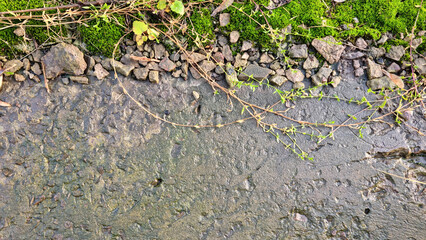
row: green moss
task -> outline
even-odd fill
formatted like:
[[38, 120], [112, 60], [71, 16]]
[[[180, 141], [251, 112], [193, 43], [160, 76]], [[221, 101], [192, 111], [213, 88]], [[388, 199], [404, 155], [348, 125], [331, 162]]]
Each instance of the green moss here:
[[214, 28], [212, 20], [210, 16], [211, 12], [208, 8], [203, 8], [201, 9], [194, 9], [190, 17], [190, 22], [192, 22], [188, 25], [189, 29], [188, 32], [190, 36], [188, 40], [189, 44], [192, 45], [194, 44], [194, 41], [199, 40], [203, 46], [213, 43], [215, 36], [213, 33], [213, 28]]
[[[108, 57], [112, 56], [115, 46], [120, 39], [124, 34], [124, 29], [116, 24], [115, 21], [107, 22], [100, 19], [96, 19], [88, 22], [89, 28], [82, 25], [78, 26], [78, 30], [82, 39], [86, 44], [89, 51], [93, 53], [100, 54]], [[124, 23], [124, 16], [115, 16], [118, 21], [122, 24]]]

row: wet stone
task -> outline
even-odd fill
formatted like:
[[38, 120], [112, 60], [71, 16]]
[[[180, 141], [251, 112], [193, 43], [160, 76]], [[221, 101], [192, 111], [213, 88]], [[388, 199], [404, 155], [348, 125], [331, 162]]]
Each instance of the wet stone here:
[[247, 67], [239, 76], [238, 74], [238, 79], [242, 81], [246, 81], [247, 80], [251, 77], [255, 79], [260, 81], [267, 78], [271, 72], [272, 70], [262, 67], [259, 66], [254, 64], [251, 64], [247, 66]]
[[308, 57], [308, 48], [306, 44], [303, 44], [299, 45], [293, 45], [289, 50], [289, 56], [292, 58], [303, 58], [303, 59]]

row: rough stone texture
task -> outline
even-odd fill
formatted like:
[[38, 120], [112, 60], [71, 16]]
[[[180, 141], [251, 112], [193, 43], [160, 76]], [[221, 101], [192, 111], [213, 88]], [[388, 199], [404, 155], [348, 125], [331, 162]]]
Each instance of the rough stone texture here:
[[152, 83], [156, 83], [157, 85], [160, 81], [159, 75], [159, 71], [150, 71], [149, 74], [149, 81]]
[[309, 55], [309, 57], [307, 58], [303, 64], [303, 67], [305, 70], [314, 69], [318, 67], [319, 67], [319, 62], [317, 58], [313, 55]]
[[225, 27], [223, 26], [227, 26], [230, 22], [230, 14], [228, 13], [221, 13], [219, 16], [219, 22], [220, 26]]
[[154, 55], [156, 59], [161, 59], [166, 56], [167, 53], [165, 47], [161, 44], [155, 44], [153, 45]]
[[203, 60], [201, 64], [200, 65], [200, 69], [206, 73], [208, 73], [216, 68], [216, 64], [209, 60]]
[[284, 83], [288, 81], [289, 80], [285, 77], [280, 75], [275, 75], [269, 79], [269, 82], [272, 84], [279, 86], [283, 85]]
[[331, 64], [337, 62], [340, 58], [343, 52], [345, 47], [339, 43], [331, 36], [327, 36], [322, 39], [314, 39], [312, 42], [312, 46], [314, 46], [317, 51]]
[[69, 78], [71, 81], [76, 82], [82, 84], [89, 84], [89, 79], [87, 77], [83, 76], [70, 76]]
[[370, 80], [375, 78], [379, 78], [383, 76], [382, 67], [378, 64], [377, 64], [373, 61], [369, 59], [367, 59], [367, 71], [368, 77]]
[[232, 31], [230, 34], [230, 43], [234, 43], [238, 42], [240, 35], [238, 31]]
[[299, 45], [293, 45], [289, 50], [289, 56], [292, 58], [302, 58], [304, 59], [308, 57], [308, 48], [306, 44], [303, 44]]
[[233, 62], [234, 60], [234, 56], [233, 58], [232, 52], [229, 46], [230, 45], [224, 45], [222, 49], [222, 53], [227, 61], [229, 62]]
[[237, 72], [236, 72], [231, 63], [228, 63], [227, 62], [225, 71], [226, 69], [225, 79], [229, 86], [229, 88], [233, 88], [238, 82]]
[[21, 82], [25, 81], [25, 77], [23, 75], [19, 74], [15, 73], [17, 74], [14, 74], [15, 81], [20, 82]]
[[259, 63], [269, 63], [273, 62], [274, 59], [268, 54], [267, 53], [263, 53], [260, 57]]
[[388, 39], [388, 38], [387, 34], [383, 34], [379, 40], [377, 42], [378, 45], [381, 45], [385, 43]]
[[131, 58], [131, 54], [125, 54], [122, 58], [121, 56], [120, 62], [124, 64], [125, 65], [130, 65], [136, 68], [137, 68], [141, 65], [139, 65], [139, 61], [137, 61]]
[[94, 69], [94, 73], [98, 80], [102, 80], [103, 79], [109, 75], [109, 72], [104, 69], [101, 64], [97, 63], [96, 65], [95, 63]]
[[422, 58], [418, 58], [414, 60], [414, 65], [417, 67], [415, 68], [417, 72], [421, 75], [426, 75], [426, 59]]
[[302, 82], [297, 82], [293, 84], [293, 89], [301, 89], [305, 88], [305, 84]]
[[11, 60], [6, 62], [3, 67], [4, 70], [6, 70], [4, 74], [6, 76], [10, 76], [14, 74], [14, 73], [18, 71], [23, 67], [23, 63], [19, 60], [15, 59], [16, 60]]
[[246, 51], [252, 48], [253, 46], [252, 42], [248, 41], [243, 41], [241, 49], [242, 52]]
[[400, 71], [401, 69], [401, 68], [397, 63], [393, 62], [387, 67], [387, 71], [390, 73], [396, 73]]
[[355, 69], [354, 74], [356, 77], [359, 77], [363, 75], [364, 73], [364, 69], [362, 68], [357, 68], [359, 69]]
[[238, 74], [238, 79], [242, 81], [246, 81], [247, 80], [251, 77], [256, 80], [258, 80], [260, 81], [267, 78], [271, 72], [272, 70], [262, 67], [259, 66], [254, 64], [251, 64], [247, 66], [247, 67], [239, 76]]
[[342, 77], [340, 76], [333, 76], [331, 79], [331, 85], [335, 88], [341, 83]]
[[110, 71], [114, 70], [113, 69], [111, 65], [112, 59], [108, 58], [104, 59], [101, 61], [101, 65], [107, 70]]
[[191, 66], [190, 68], [189, 66], [189, 71], [190, 71], [193, 78], [197, 80], [202, 78], [202, 76], [199, 71], [200, 70], [198, 70], [195, 68]]
[[405, 50], [403, 46], [391, 46], [390, 50], [389, 51], [386, 55], [386, 57], [396, 61], [399, 61], [404, 54], [405, 52]]
[[87, 71], [88, 71], [93, 69], [96, 63], [93, 57], [89, 56], [85, 56], [85, 60], [87, 64], [86, 72]]
[[412, 42], [412, 46], [413, 50], [417, 49], [417, 47], [421, 45], [423, 41], [422, 38], [415, 38], [417, 39], [413, 39]]
[[378, 78], [367, 81], [367, 86], [373, 90], [378, 90], [390, 88], [391, 89], [396, 88], [397, 86], [396, 84], [392, 82], [390, 78], [386, 76], [385, 76]]
[[354, 52], [351, 52], [343, 55], [343, 59], [344, 58], [349, 60], [358, 59], [365, 56], [366, 55], [362, 52], [358, 51]]
[[353, 61], [353, 65], [354, 69], [357, 69], [361, 67], [361, 63], [360, 60], [356, 60], [358, 59], [354, 60]]
[[375, 59], [381, 57], [385, 55], [386, 51], [383, 47], [378, 48], [374, 47], [371, 47], [369, 51], [369, 55], [373, 58]]
[[[189, 58], [195, 63], [197, 63], [201, 61], [206, 59], [207, 58], [206, 55], [194, 52], [188, 52], [188, 55], [185, 53], [181, 55], [181, 60], [183, 61], [187, 61], [188, 59]], [[189, 57], [188, 56], [189, 54]]]
[[34, 63], [35, 62], [40, 62], [43, 55], [42, 51], [40, 50], [36, 50], [32, 55]]
[[164, 57], [159, 64], [159, 67], [169, 72], [175, 70], [176, 66], [176, 64], [167, 57]]
[[111, 62], [112, 67], [116, 66], [115, 67], [117, 72], [127, 77], [128, 76], [129, 76], [132, 71], [135, 67], [131, 65], [125, 65], [120, 62], [116, 61], [112, 61], [114, 62]]
[[323, 84], [327, 82], [329, 77], [333, 71], [331, 68], [323, 66], [316, 74], [311, 77], [312, 81], [313, 84], [317, 86]]
[[300, 82], [304, 80], [304, 75], [302, 71], [298, 69], [288, 69], [285, 71], [287, 79], [294, 83], [296, 82]]
[[220, 52], [215, 52], [212, 57], [215, 62], [221, 64], [223, 64], [225, 59], [222, 53]]
[[22, 61], [24, 70], [29, 71], [31, 67], [31, 63], [30, 63], [29, 59], [26, 58]]
[[146, 68], [138, 68], [134, 70], [133, 73], [135, 76], [137, 80], [143, 80], [141, 81], [147, 80], [148, 74], [149, 74], [149, 70]]
[[50, 49], [50, 51], [44, 56], [41, 59], [45, 67], [45, 74], [48, 79], [54, 78], [58, 76], [63, 73], [74, 75], [80, 75], [84, 73], [87, 67], [87, 65], [84, 59], [84, 54], [76, 47], [72, 45], [64, 43], [59, 43]]
[[364, 39], [362, 38], [358, 38], [356, 41], [355, 45], [359, 48], [362, 49], [367, 49], [368, 45]]
[[241, 54], [238, 53], [235, 58], [234, 68], [243, 68], [247, 66], [248, 62], [248, 61], [242, 58]]
[[39, 63], [34, 63], [32, 67], [31, 65], [31, 70], [34, 74], [39, 75], [43, 74], [42, 73], [42, 71]]

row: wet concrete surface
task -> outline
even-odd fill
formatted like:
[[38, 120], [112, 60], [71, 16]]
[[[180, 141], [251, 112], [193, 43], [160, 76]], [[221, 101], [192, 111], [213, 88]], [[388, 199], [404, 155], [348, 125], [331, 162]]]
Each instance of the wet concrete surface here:
[[[42, 84], [29, 81], [22, 83], [6, 82], [0, 95], [2, 100], [11, 103], [13, 107], [0, 109], [0, 239], [423, 239], [425, 235], [425, 185], [401, 179], [382, 172], [426, 182], [425, 138], [406, 126], [394, 127], [378, 122], [366, 125], [361, 139], [357, 129], [341, 128], [336, 131], [334, 140], [328, 139], [318, 143], [306, 135], [296, 135], [297, 144], [313, 157], [315, 161], [304, 161], [258, 127], [254, 120], [221, 128], [203, 129], [175, 127], [161, 122], [149, 116], [125, 95], [115, 79], [111, 77], [101, 82], [91, 77], [89, 86], [72, 83], [65, 85], [60, 81], [51, 81], [52, 94], [47, 94]], [[205, 81], [191, 79], [185, 81], [164, 75], [161, 84], [156, 85], [127, 78], [121, 78], [128, 92], [155, 113], [172, 121], [188, 124], [221, 124], [242, 118], [241, 108], [235, 100], [232, 105], [223, 93], [215, 94]], [[314, 122], [342, 122], [365, 107], [326, 99], [304, 99], [290, 104], [297, 106], [286, 113], [291, 117]], [[327, 87], [322, 90], [329, 95], [337, 94], [342, 97], [359, 99], [366, 95], [373, 100], [373, 94], [367, 93], [364, 79], [355, 79], [349, 70], [343, 73], [344, 79], [336, 89]], [[271, 88], [262, 87], [254, 92], [246, 86], [237, 91], [238, 96], [251, 102], [265, 107], [279, 100]], [[410, 124], [425, 131], [426, 122], [420, 111], [416, 110]], [[269, 115], [264, 121], [274, 122], [283, 127], [293, 123]], [[197, 91], [201, 97], [197, 102], [193, 96], [192, 91]], [[365, 120], [369, 111], [356, 115]], [[307, 128], [299, 130], [311, 133], [317, 130]], [[328, 130], [319, 128], [325, 135]], [[275, 110], [286, 108], [283, 104]], [[292, 87], [287, 83], [283, 89]]]

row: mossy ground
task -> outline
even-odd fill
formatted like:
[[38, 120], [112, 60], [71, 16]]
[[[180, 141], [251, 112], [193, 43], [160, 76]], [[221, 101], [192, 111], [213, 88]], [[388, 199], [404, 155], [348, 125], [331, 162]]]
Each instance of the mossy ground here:
[[[237, 2], [223, 12], [230, 13], [232, 22], [225, 27], [219, 27], [218, 16], [210, 17], [212, 10], [223, 1], [215, 0], [215, 4], [208, 3], [201, 0], [183, 1], [186, 2], [202, 2], [189, 9], [191, 14], [187, 20], [188, 27], [187, 38], [190, 46], [196, 43], [205, 45], [210, 44], [214, 39], [214, 29], [218, 28], [226, 35], [235, 30], [240, 31], [240, 40], [252, 40], [264, 48], [272, 49], [276, 48], [278, 40], [274, 38], [280, 30], [291, 24], [292, 32], [296, 40], [308, 42], [315, 38], [331, 35], [339, 39], [349, 39], [353, 40], [358, 37], [377, 39], [385, 32], [390, 32], [396, 35], [403, 32], [405, 36], [411, 31], [422, 0], [348, 0], [343, 3], [335, 3], [330, 0], [293, 0], [289, 3], [273, 10], [268, 10], [263, 7], [269, 4], [269, 0], [256, 0], [262, 11], [255, 11], [256, 7], [251, 1]], [[88, 23], [88, 27], [81, 25], [78, 28], [79, 37], [87, 44], [87, 49], [93, 53], [111, 56], [115, 45], [124, 32], [124, 28], [113, 21], [106, 22], [101, 17]], [[42, 7], [51, 4], [66, 4], [74, 0], [52, 1], [28, 0], [1, 0], [0, 5], [0, 11], [16, 10]], [[17, 52], [9, 47], [23, 40], [15, 35], [12, 28], [0, 30], [0, 49], [4, 55], [12, 55]], [[37, 27], [28, 27], [27, 33], [41, 44], [50, 36], [46, 29]], [[417, 31], [426, 29], [426, 13], [424, 5], [417, 22]], [[116, 16], [121, 25], [124, 25], [124, 17]], [[418, 49], [426, 49], [426, 43], [423, 43]], [[408, 44], [401, 41], [393, 41], [397, 44]], [[35, 25], [41, 23], [30, 22]]]

